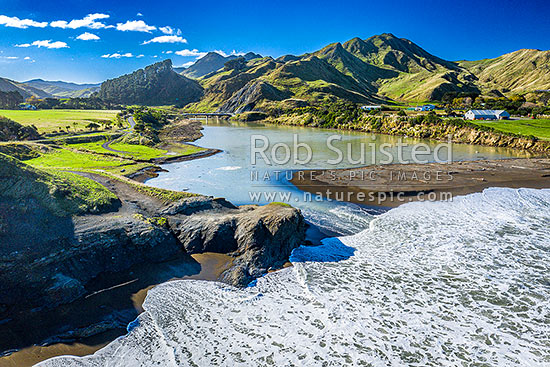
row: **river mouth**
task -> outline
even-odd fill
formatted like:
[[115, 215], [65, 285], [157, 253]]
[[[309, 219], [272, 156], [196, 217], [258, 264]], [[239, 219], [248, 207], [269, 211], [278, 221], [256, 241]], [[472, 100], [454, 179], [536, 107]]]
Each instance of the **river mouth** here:
[[[406, 138], [379, 134], [372, 135], [354, 131], [345, 131], [304, 127], [272, 125], [257, 123], [208, 122], [204, 124], [203, 137], [194, 143], [200, 146], [219, 149], [223, 152], [204, 159], [161, 165], [168, 172], [160, 172], [158, 176], [146, 181], [149, 185], [172, 190], [195, 192], [216, 197], [223, 197], [238, 206], [252, 203], [263, 204], [280, 199], [268, 200], [264, 197], [256, 200], [250, 196], [249, 192], [270, 191], [270, 185], [278, 190], [289, 181], [284, 172], [303, 170], [317, 170], [339, 169], [366, 166], [372, 162], [381, 163], [385, 156], [377, 150], [385, 144], [395, 146], [401, 142], [408, 144], [403, 150], [403, 159], [410, 160], [413, 146], [425, 144], [433, 151], [441, 142], [431, 140]], [[271, 148], [277, 144], [285, 144], [294, 151], [294, 142], [307, 144], [312, 149], [312, 158], [306, 164], [294, 163], [294, 157], [298, 160], [304, 159], [306, 152], [299, 149], [288, 163], [278, 164], [272, 160], [271, 150], [267, 149], [268, 162], [258, 155], [256, 160], [251, 158], [253, 136], [260, 136], [268, 140]], [[516, 150], [503, 148], [458, 144], [452, 144], [452, 160], [459, 161], [516, 158], [524, 158], [530, 154]], [[338, 135], [341, 138], [330, 143], [346, 156], [349, 148], [355, 158], [359, 158], [356, 152], [366, 149], [365, 164], [352, 163], [344, 160], [340, 163], [329, 163], [336, 158], [336, 153], [327, 146], [327, 139]], [[302, 208], [302, 199], [289, 203]], [[397, 158], [399, 151], [390, 149], [388, 153]], [[434, 161], [433, 154], [423, 157], [428, 161]], [[289, 185], [282, 191], [293, 191], [293, 185]], [[378, 153], [373, 156], [368, 153], [373, 149]], [[448, 158], [445, 150], [441, 150], [444, 158]], [[276, 155], [283, 153], [283, 149], [279, 149]]]
[[[30, 317], [23, 315], [2, 325], [2, 330], [9, 330], [0, 339], [7, 341], [3, 349], [25, 348], [1, 360], [16, 366], [29, 365], [49, 357], [61, 354], [86, 355], [104, 346], [116, 337], [127, 333], [127, 326], [143, 310], [142, 305], [148, 290], [153, 286], [172, 280], [183, 279], [215, 280], [231, 260], [214, 254], [206, 254], [195, 257], [184, 256], [165, 263], [131, 269], [127, 272], [104, 276], [89, 286], [87, 298], [45, 314], [37, 311]], [[251, 166], [248, 143], [252, 134], [262, 134], [274, 142], [292, 142], [294, 134], [300, 134], [302, 140], [311, 143], [320, 154], [305, 168], [326, 168], [325, 162], [331, 153], [324, 144], [328, 136], [338, 133], [344, 135], [344, 140], [356, 145], [368, 138], [362, 133], [291, 127], [276, 127], [260, 124], [220, 124], [206, 125], [203, 138], [196, 143], [202, 146], [221, 149], [222, 153], [198, 160], [166, 164], [158, 177], [148, 181], [149, 185], [177, 190], [184, 190], [215, 196], [221, 196], [238, 205], [268, 203], [265, 198], [252, 202], [249, 193], [255, 191], [289, 192], [298, 198], [304, 193], [284, 178], [265, 182], [251, 180], [250, 171], [268, 173], [278, 170], [284, 173], [301, 167], [290, 165], [275, 169], [266, 165]], [[308, 231], [308, 239], [317, 244], [328, 237], [356, 234], [367, 228], [375, 217], [387, 211], [387, 208], [378, 208], [347, 203], [322, 201], [312, 202], [298, 200], [292, 204], [300, 208], [311, 226]], [[463, 159], [506, 158], [516, 156], [517, 152], [495, 148], [458, 146], [455, 157]], [[396, 142], [398, 138], [379, 135], [379, 144]], [[39, 342], [51, 345], [48, 347], [25, 347]], [[41, 329], [28, 333], [37, 324], [42, 325]], [[21, 339], [13, 339], [15, 334], [25, 336]], [[87, 317], [82, 317], [84, 311]], [[58, 324], [63, 319], [63, 325]]]

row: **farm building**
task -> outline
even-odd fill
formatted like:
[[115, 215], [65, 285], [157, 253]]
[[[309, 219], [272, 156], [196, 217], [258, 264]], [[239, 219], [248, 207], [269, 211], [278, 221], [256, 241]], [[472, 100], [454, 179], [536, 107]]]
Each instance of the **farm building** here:
[[435, 109], [435, 105], [429, 104], [421, 106], [419, 106], [415, 107], [415, 111], [431, 111]]
[[19, 105], [19, 109], [24, 110], [35, 110], [37, 109], [36, 106], [30, 104], [24, 103], [23, 103]]
[[378, 105], [364, 105], [366, 106], [361, 106], [361, 109], [366, 110], [364, 111], [378, 110], [382, 108], [382, 106]]
[[503, 110], [469, 110], [464, 116], [465, 119], [472, 120], [498, 120], [507, 119], [511, 116], [509, 113]]

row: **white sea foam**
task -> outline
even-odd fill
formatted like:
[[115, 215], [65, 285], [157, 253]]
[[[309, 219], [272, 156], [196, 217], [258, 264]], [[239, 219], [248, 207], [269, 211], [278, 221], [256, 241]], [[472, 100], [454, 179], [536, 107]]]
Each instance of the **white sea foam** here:
[[229, 171], [233, 171], [238, 170], [243, 168], [239, 166], [226, 166], [222, 167], [216, 168], [216, 170]]
[[353, 236], [325, 240], [322, 248], [304, 247], [296, 250], [292, 257], [294, 267], [260, 278], [255, 286], [240, 290], [219, 283], [202, 281], [176, 281], [163, 284], [150, 291], [137, 327], [92, 356], [82, 358], [62, 357], [43, 362], [43, 366], [257, 366], [332, 366], [351, 365], [393, 366], [490, 365], [544, 366], [550, 363], [550, 190], [487, 189], [482, 193], [455, 198], [454, 202], [420, 203], [407, 204], [383, 214], [371, 222], [369, 229]]

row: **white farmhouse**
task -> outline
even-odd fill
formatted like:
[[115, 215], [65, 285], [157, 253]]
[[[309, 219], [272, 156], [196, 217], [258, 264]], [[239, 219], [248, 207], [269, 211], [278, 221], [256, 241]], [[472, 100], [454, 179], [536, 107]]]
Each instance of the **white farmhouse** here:
[[464, 118], [468, 120], [498, 120], [507, 119], [511, 116], [507, 111], [503, 110], [470, 110], [464, 114]]

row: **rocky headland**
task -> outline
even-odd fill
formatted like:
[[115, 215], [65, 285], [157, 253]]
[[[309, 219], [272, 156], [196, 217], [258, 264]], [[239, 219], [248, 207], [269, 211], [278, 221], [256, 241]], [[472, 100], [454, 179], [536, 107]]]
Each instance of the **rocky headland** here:
[[[100, 186], [110, 194], [100, 205], [85, 206], [81, 202], [77, 209], [68, 210], [67, 199], [73, 200], [72, 187], [59, 190], [41, 187], [51, 177], [6, 156], [2, 156], [4, 168], [0, 174], [1, 187], [19, 187], [14, 191], [6, 190], [0, 196], [0, 284], [0, 321], [10, 324], [14, 315], [39, 314], [84, 298], [90, 295], [98, 278], [103, 279], [101, 288], [117, 286], [116, 275], [109, 284], [109, 274], [116, 274], [141, 264], [161, 263], [182, 255], [210, 252], [231, 255], [232, 263], [219, 279], [235, 286], [246, 286], [255, 278], [283, 265], [287, 261], [292, 250], [304, 243], [306, 225], [300, 210], [284, 205], [250, 206], [237, 207], [223, 199], [183, 193], [173, 194], [154, 190], [148, 186], [124, 178], [88, 173], [79, 173], [77, 177]], [[12, 340], [13, 345], [4, 345], [2, 350], [24, 347], [4, 334], [3, 341]], [[94, 191], [87, 194], [99, 195], [100, 191]], [[10, 327], [2, 329], [9, 334]]]

